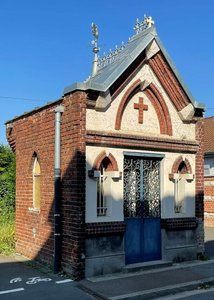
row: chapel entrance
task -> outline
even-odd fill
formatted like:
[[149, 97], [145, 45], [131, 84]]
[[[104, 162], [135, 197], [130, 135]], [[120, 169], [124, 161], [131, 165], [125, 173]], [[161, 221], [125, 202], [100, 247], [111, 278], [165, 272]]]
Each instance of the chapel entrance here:
[[161, 259], [161, 228], [160, 223], [161, 219], [160, 212], [160, 159], [156, 158], [146, 157], [124, 156], [124, 215], [126, 224], [125, 243], [125, 250], [126, 264], [136, 263]]

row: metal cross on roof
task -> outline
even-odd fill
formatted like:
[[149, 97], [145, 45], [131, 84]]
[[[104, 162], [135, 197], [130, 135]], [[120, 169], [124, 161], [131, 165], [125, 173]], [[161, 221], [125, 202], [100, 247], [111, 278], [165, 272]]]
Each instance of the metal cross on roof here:
[[145, 21], [149, 29], [152, 25], [154, 25], [154, 19], [153, 21], [151, 16], [148, 17], [144, 18]]
[[154, 19], [153, 21], [151, 16], [147, 17], [145, 14], [144, 17], [143, 21], [139, 21], [139, 19], [136, 20], [136, 23], [134, 27], [135, 33], [136, 34], [138, 34], [146, 29], [152, 27], [150, 26], [154, 25]]

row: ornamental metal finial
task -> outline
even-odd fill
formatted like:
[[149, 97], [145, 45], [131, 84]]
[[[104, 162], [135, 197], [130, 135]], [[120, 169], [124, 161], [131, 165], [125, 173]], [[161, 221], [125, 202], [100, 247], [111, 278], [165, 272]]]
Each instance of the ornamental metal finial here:
[[154, 26], [154, 19], [153, 21], [151, 16], [147, 17], [145, 14], [144, 17], [143, 21], [140, 22], [139, 19], [137, 19], [134, 27], [135, 33], [136, 35], [148, 28], [150, 28], [153, 24]]
[[92, 41], [94, 45], [97, 41], [99, 36], [98, 29], [97, 25], [94, 23], [91, 24], [92, 33], [94, 37], [94, 40]]
[[119, 55], [125, 48], [124, 42], [123, 41], [121, 45], [119, 48], [116, 44], [115, 48], [116, 49], [112, 51], [111, 48], [108, 53], [109, 54], [105, 54], [104, 52], [104, 56], [98, 59], [98, 66], [100, 69], [112, 63], [116, 60]]
[[95, 46], [93, 47], [94, 57], [92, 71], [92, 76], [93, 76], [97, 73], [98, 61], [98, 53], [100, 49], [98, 47], [98, 42], [97, 44], [98, 40], [99, 34], [97, 25], [94, 23], [91, 24], [92, 34], [94, 38], [92, 41], [92, 44]]
[[150, 28], [153, 24], [154, 26], [155, 21], [154, 23], [154, 19], [153, 21], [151, 16], [147, 17], [146, 18], [146, 14], [144, 17], [144, 21], [145, 21], [148, 28]]

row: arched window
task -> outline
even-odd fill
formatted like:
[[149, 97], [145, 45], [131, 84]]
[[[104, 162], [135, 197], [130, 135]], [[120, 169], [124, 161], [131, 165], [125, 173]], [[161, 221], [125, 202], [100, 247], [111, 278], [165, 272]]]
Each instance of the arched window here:
[[108, 157], [105, 157], [101, 163], [100, 165], [99, 172], [100, 173], [97, 182], [97, 216], [106, 216], [108, 211], [109, 201], [108, 197], [109, 199], [111, 196], [111, 177], [109, 173], [109, 171], [112, 171], [112, 166], [111, 162]]
[[41, 195], [41, 185], [40, 181], [41, 175], [41, 171], [39, 162], [37, 157], [36, 155], [34, 159], [33, 170], [33, 208], [38, 210], [40, 209]]
[[187, 158], [183, 159], [182, 155], [176, 159], [176, 160], [173, 165], [171, 174], [169, 174], [169, 179], [173, 181], [174, 183], [174, 194], [175, 200], [174, 209], [175, 213], [184, 213], [185, 207], [187, 183], [188, 182], [192, 181], [194, 178], [194, 174], [193, 176], [191, 166]]
[[186, 176], [187, 170], [186, 165], [184, 161], [182, 161], [179, 166], [178, 171], [178, 176], [175, 183], [175, 213], [179, 213], [182, 212], [184, 200], [185, 200], [185, 194]]
[[97, 217], [104, 217], [109, 216], [111, 215], [112, 197], [112, 192], [111, 188], [113, 181], [117, 181], [117, 180], [121, 179], [121, 174], [118, 170], [118, 166], [116, 161], [113, 155], [110, 153], [107, 154], [105, 151], [102, 151], [97, 157], [94, 162], [92, 170], [88, 170], [88, 177], [96, 179], [97, 197], [97, 205], [96, 209], [97, 213]]

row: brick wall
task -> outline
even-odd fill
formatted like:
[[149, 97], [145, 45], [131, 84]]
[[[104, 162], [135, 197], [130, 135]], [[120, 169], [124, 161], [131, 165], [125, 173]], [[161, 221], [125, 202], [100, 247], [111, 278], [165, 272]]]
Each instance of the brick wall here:
[[[30, 115], [26, 115], [22, 118], [17, 119], [13, 124], [12, 132], [8, 132], [9, 138], [15, 140], [16, 156], [16, 241], [16, 251], [30, 258], [38, 257], [41, 260], [52, 261], [53, 251], [52, 229], [53, 217], [52, 205], [53, 203], [53, 177], [54, 171], [53, 167], [54, 161], [54, 119], [53, 106], [48, 106], [45, 110], [40, 110], [34, 114]], [[33, 167], [33, 157], [36, 152], [41, 168], [41, 208], [40, 212], [33, 210], [33, 179], [32, 175]]]
[[198, 253], [204, 253], [204, 128], [203, 119], [199, 119], [197, 123], [196, 124], [196, 139], [199, 143], [199, 147], [196, 156], [196, 164], [195, 168], [196, 176], [196, 191], [195, 210], [195, 214], [198, 222], [197, 233]]
[[214, 177], [205, 177], [204, 180], [204, 212], [205, 212], [204, 216], [204, 220], [205, 226], [212, 227], [214, 227]]
[[64, 98], [65, 112], [63, 113], [62, 124], [62, 153], [61, 151], [62, 160], [61, 164], [62, 170], [62, 209], [63, 213], [62, 218], [63, 231], [62, 250], [62, 267], [69, 272], [72, 265], [72, 273], [75, 278], [80, 278], [84, 277], [85, 259], [84, 261], [85, 233], [85, 153], [86, 107], [86, 94], [83, 92], [76, 92], [76, 93], [68, 95]]
[[[8, 141], [16, 152], [16, 235], [17, 242], [16, 247], [16, 251], [30, 258], [39, 260], [52, 264], [54, 243], [53, 238], [53, 208], [54, 186], [54, 139], [55, 117], [54, 108], [60, 104], [64, 106], [66, 111], [62, 114], [61, 133], [61, 179], [63, 192], [61, 197], [62, 215], [62, 267], [72, 274], [77, 278], [82, 278], [84, 275], [84, 239], [85, 205], [85, 122], [86, 94], [82, 92], [75, 92], [54, 103], [13, 120], [13, 128], [8, 128], [7, 133]], [[32, 176], [33, 164], [33, 155], [37, 153], [41, 169], [41, 208], [39, 212], [32, 209], [33, 207], [33, 180]]]

